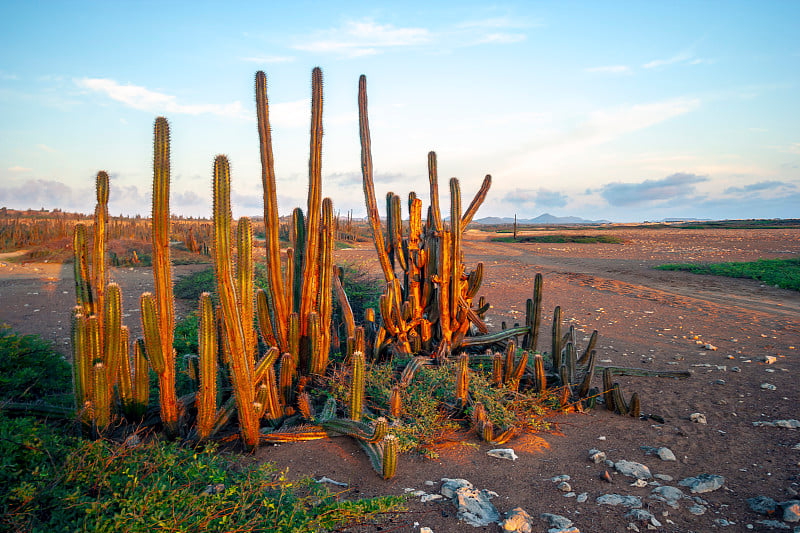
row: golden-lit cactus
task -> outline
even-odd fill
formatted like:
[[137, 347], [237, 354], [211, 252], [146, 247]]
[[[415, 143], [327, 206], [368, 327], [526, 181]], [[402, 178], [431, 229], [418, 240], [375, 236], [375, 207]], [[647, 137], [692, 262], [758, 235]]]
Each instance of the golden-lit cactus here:
[[198, 344], [200, 367], [200, 384], [197, 399], [197, 430], [201, 439], [208, 438], [214, 425], [216, 414], [218, 359], [217, 349], [216, 326], [212, 299], [210, 293], [204, 292], [200, 298]]
[[468, 401], [469, 377], [469, 369], [468, 367], [469, 357], [466, 353], [462, 353], [458, 358], [456, 370], [456, 386], [455, 390], [456, 400], [456, 405], [459, 407], [465, 407]]
[[365, 357], [363, 352], [354, 352], [351, 359], [351, 377], [349, 403], [349, 418], [356, 421], [360, 421], [362, 416], [364, 398], [365, 376]]
[[169, 202], [170, 180], [170, 151], [169, 126], [165, 117], [159, 117], [155, 120], [154, 132], [153, 186], [152, 219], [153, 273], [155, 285], [155, 294], [141, 297], [141, 314], [148, 358], [159, 377], [160, 411], [162, 422], [169, 433], [176, 434], [178, 427], [178, 407], [175, 389], [175, 358], [173, 346], [174, 328], [174, 301], [172, 287], [170, 252], [169, 244], [171, 223]]
[[226, 156], [220, 155], [214, 159], [213, 184], [214, 206], [213, 215], [215, 239], [214, 254], [214, 267], [225, 335], [230, 351], [230, 365], [240, 427], [243, 442], [250, 447], [257, 446], [259, 439], [259, 413], [254, 405], [256, 384], [253, 380], [253, 354], [247, 352], [247, 342], [237, 299], [230, 247], [231, 232], [230, 193], [230, 168]]

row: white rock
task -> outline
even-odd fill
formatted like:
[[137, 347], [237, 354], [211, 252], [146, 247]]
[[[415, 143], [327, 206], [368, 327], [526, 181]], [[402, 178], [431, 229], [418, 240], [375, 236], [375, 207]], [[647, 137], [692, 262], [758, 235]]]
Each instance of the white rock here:
[[706, 415], [702, 413], [696, 412], [697, 413], [692, 413], [690, 416], [690, 420], [693, 422], [700, 424], [707, 424], [707, 422]]
[[420, 533], [433, 533], [433, 531], [431, 528], [424, 526], [420, 528]]
[[643, 479], [637, 479], [629, 486], [636, 487], [645, 487], [649, 484]]
[[679, 482], [679, 485], [689, 488], [692, 493], [704, 493], [716, 490], [723, 486], [725, 479], [723, 476], [704, 473], [694, 477], [685, 478]]
[[610, 505], [614, 506], [621, 505], [630, 508], [641, 508], [642, 504], [641, 499], [635, 496], [614, 494], [604, 494], [597, 498], [596, 501], [598, 505]]
[[766, 355], [768, 356], [764, 356], [763, 361], [764, 363], [769, 365], [775, 363], [777, 360], [777, 358], [778, 357]]
[[565, 481], [561, 481], [557, 486], [558, 489], [563, 492], [571, 492], [572, 489], [569, 483]]
[[472, 488], [462, 487], [456, 490], [454, 501], [458, 510], [457, 515], [459, 519], [475, 527], [483, 527], [499, 521], [500, 517], [499, 512], [489, 500], [491, 496], [489, 492], [484, 490], [479, 491]]
[[766, 383], [762, 383], [760, 387], [764, 390], [769, 390], [773, 391], [777, 389], [777, 388], [774, 384], [768, 383], [764, 382]]
[[590, 449], [589, 452], [589, 459], [593, 461], [596, 465], [597, 464], [601, 463], [606, 460], [606, 456], [605, 452], [595, 449]]
[[427, 493], [422, 495], [420, 499], [421, 503], [425, 503], [443, 498], [443, 496], [439, 494], [427, 494]]
[[498, 458], [515, 461], [518, 457], [513, 449], [509, 448], [502, 449], [493, 449], [487, 452], [487, 456], [488, 455], [492, 457]]
[[577, 496], [576, 501], [579, 503], [583, 503], [587, 501], [588, 499], [588, 494], [587, 492], [583, 492]]

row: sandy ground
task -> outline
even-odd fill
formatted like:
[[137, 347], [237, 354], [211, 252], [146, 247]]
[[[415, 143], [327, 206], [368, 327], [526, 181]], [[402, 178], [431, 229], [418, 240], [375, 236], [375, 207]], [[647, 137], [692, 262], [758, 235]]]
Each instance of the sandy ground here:
[[[501, 513], [520, 506], [535, 517], [546, 511], [569, 517], [582, 532], [624, 531], [629, 521], [623, 508], [597, 505], [594, 499], [605, 493], [635, 494], [663, 525], [659, 531], [729, 531], [768, 530], [744, 500], [762, 494], [784, 502], [800, 487], [800, 430], [753, 426], [753, 422], [800, 418], [799, 385], [800, 293], [769, 287], [755, 281], [652, 270], [651, 266], [665, 262], [741, 260], [796, 257], [800, 250], [800, 230], [652, 230], [623, 228], [613, 231], [625, 244], [509, 244], [488, 242], [486, 233], [469, 230], [463, 243], [468, 269], [481, 260], [486, 267], [482, 293], [493, 306], [487, 316], [494, 327], [524, 320], [525, 299], [531, 296], [534, 273], [544, 274], [544, 333], [538, 348], [549, 349], [550, 316], [555, 305], [561, 305], [566, 323], [577, 326], [579, 342], [585, 342], [593, 329], [599, 329], [598, 353], [605, 364], [664, 370], [688, 369], [694, 373], [688, 380], [618, 377], [626, 396], [637, 390], [642, 398], [642, 412], [662, 415], [664, 424], [618, 416], [600, 408], [588, 413], [563, 415], [554, 420], [556, 431], [517, 438], [508, 444], [520, 457], [514, 463], [486, 456], [489, 446], [474, 439], [442, 446], [438, 460], [403, 455], [396, 478], [385, 482], [374, 474], [364, 453], [346, 438], [261, 448], [253, 459], [274, 461], [293, 475], [325, 476], [348, 484], [351, 496], [403, 493], [405, 487], [436, 493], [443, 477], [469, 479], [475, 486], [499, 493], [493, 501]], [[23, 333], [38, 333], [68, 352], [69, 311], [75, 300], [71, 265], [9, 263], [0, 255], [0, 320]], [[647, 498], [653, 487], [631, 487], [632, 479], [614, 473], [611, 485], [598, 477], [606, 467], [588, 461], [590, 448], [602, 449], [614, 462], [623, 459], [647, 464], [653, 473], [669, 474], [675, 481], [705, 473], [725, 476], [724, 488], [700, 496], [708, 503], [706, 512], [698, 517], [687, 510], [693, 504], [685, 499], [677, 510]], [[473, 530], [457, 521], [451, 503], [421, 503], [412, 498], [408, 513], [381, 526], [381, 531], [415, 531], [414, 522], [438, 532]], [[111, 269], [111, 278], [122, 285], [128, 326], [138, 331], [138, 294], [152, 288], [151, 270], [145, 268]], [[355, 249], [337, 251], [337, 261], [363, 265], [377, 272], [374, 250], [365, 244]], [[564, 496], [549, 478], [567, 473], [575, 493], [589, 493], [585, 504]], [[640, 446], [669, 447], [679, 460], [667, 463], [643, 451]], [[707, 425], [690, 422], [691, 413], [705, 413]], [[547, 531], [545, 522], [534, 518], [534, 531]], [[198, 266], [174, 268], [176, 277]], [[736, 524], [723, 527], [714, 520], [723, 518]], [[774, 364], [762, 363], [766, 355], [778, 358]], [[186, 303], [177, 314], [186, 313], [194, 305]], [[718, 348], [713, 351], [701, 348], [707, 342]], [[474, 530], [497, 531], [497, 525]], [[761, 388], [765, 382], [775, 386], [775, 390]], [[378, 531], [374, 526], [352, 530]]]

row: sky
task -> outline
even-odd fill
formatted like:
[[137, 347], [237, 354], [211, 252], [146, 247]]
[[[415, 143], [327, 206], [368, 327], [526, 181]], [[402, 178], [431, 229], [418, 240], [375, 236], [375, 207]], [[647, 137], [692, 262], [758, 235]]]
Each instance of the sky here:
[[214, 155], [226, 153], [231, 161], [234, 217], [264, 215], [254, 97], [254, 74], [259, 69], [267, 74], [280, 214], [307, 203], [311, 68], [322, 67], [324, 83], [323, 194], [332, 198], [335, 211], [364, 216], [358, 129], [357, 91], [359, 74], [366, 74], [376, 191], [380, 203], [389, 190], [404, 197], [413, 189], [428, 205], [427, 152], [437, 152], [443, 212], [448, 210], [447, 180], [459, 177], [465, 206], [488, 173], [493, 177], [491, 190], [477, 217], [504, 216], [534, 217], [543, 213], [625, 222], [671, 218], [800, 218], [800, 2], [431, 2], [91, 2], [5, 1], [0, 6], [0, 207], [93, 211], [95, 175], [101, 169], [111, 175], [110, 214], [147, 215], [151, 209], [153, 121], [162, 114], [170, 120], [172, 165], [171, 208], [176, 215], [211, 217], [211, 174]]

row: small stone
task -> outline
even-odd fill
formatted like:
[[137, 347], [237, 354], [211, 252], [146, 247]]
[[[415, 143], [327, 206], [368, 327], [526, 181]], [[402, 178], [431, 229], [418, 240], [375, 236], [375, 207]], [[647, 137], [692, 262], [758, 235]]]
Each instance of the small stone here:
[[217, 484], [209, 485], [202, 491], [201, 495], [208, 496], [218, 494], [225, 492], [226, 488], [225, 484]]
[[580, 533], [579, 529], [578, 528], [573, 526], [574, 527], [564, 528], [552, 528], [548, 529], [548, 533]]
[[662, 481], [669, 482], [673, 481], [673, 477], [669, 475], [663, 474], [654, 474], [654, 478], [658, 479]]
[[718, 348], [715, 346], [709, 343], [707, 343], [703, 345], [703, 348], [710, 351], [716, 351]]
[[548, 513], [541, 513], [540, 518], [546, 521], [549, 527], [554, 528], [559, 528], [563, 529], [572, 526], [573, 523], [570, 519], [560, 515]]
[[688, 511], [693, 514], [698, 516], [702, 515], [706, 512], [707, 508], [705, 506], [699, 505], [695, 505], [693, 506], [688, 508]]
[[664, 461], [677, 461], [676, 457], [670, 449], [666, 447], [661, 447], [656, 450], [657, 456]]
[[778, 357], [766, 355], [762, 360], [765, 364], [770, 365], [776, 362]]
[[438, 500], [443, 498], [443, 496], [439, 494], [427, 494], [427, 493], [422, 495], [420, 499], [421, 503], [429, 503], [427, 502]]
[[697, 413], [692, 413], [690, 416], [690, 420], [695, 423], [702, 424], [707, 424], [707, 420], [706, 415], [702, 413], [696, 412]]
[[714, 523], [722, 527], [730, 526], [731, 525], [735, 525], [735, 522], [733, 522], [723, 518], [719, 518], [714, 520]]
[[579, 503], [585, 503], [588, 499], [588, 494], [587, 492], [583, 492], [577, 496], [576, 501]]
[[613, 481], [611, 476], [608, 471], [609, 470], [604, 470], [604, 472], [600, 476], [602, 480], [608, 482], [608, 483], [612, 483]]
[[565, 493], [564, 496], [566, 498], [572, 498], [576, 496], [576, 493], [572, 491]]
[[420, 528], [420, 533], [433, 533], [433, 531], [431, 528], [424, 526]]
[[610, 505], [614, 506], [621, 505], [630, 508], [641, 508], [642, 504], [641, 499], [635, 496], [612, 494], [606, 494], [598, 497], [596, 501], [598, 505]]
[[642, 509], [633, 509], [626, 514], [625, 517], [634, 519], [645, 523], [649, 523], [653, 526], [657, 527], [661, 527], [662, 525], [655, 517], [653, 514], [646, 510]]
[[652, 475], [648, 467], [645, 465], [631, 461], [621, 460], [614, 464], [615, 469], [621, 474], [639, 479], [651, 479]]
[[741, 368], [737, 366], [733, 366], [731, 369], [732, 372], [736, 372], [737, 373], [741, 372]]
[[561, 481], [557, 486], [558, 489], [563, 492], [570, 492], [573, 490], [572, 489], [569, 483], [565, 481]]
[[520, 507], [518, 507], [508, 512], [505, 520], [499, 523], [504, 532], [509, 532], [532, 533], [532, 518], [525, 510]]
[[641, 487], [645, 487], [649, 484], [643, 479], [637, 479], [629, 486], [641, 488]]
[[790, 500], [790, 501], [779, 503], [783, 510], [783, 520], [786, 522], [800, 522], [800, 500]]
[[599, 435], [598, 440], [605, 441], [606, 439], [606, 437], [604, 436], [600, 436]]
[[757, 513], [765, 515], [770, 515], [776, 511], [778, 503], [774, 499], [761, 495], [746, 500], [751, 510]]
[[725, 480], [723, 476], [710, 474], [700, 474], [699, 476], [686, 478], [680, 481], [679, 485], [689, 488], [692, 493], [704, 493], [716, 490], [723, 486]]
[[435, 482], [433, 481], [427, 480], [423, 483], [427, 486], [434, 486], [435, 484]]
[[760, 387], [764, 390], [769, 390], [773, 391], [777, 389], [777, 387], [773, 384], [768, 383], [764, 382], [766, 383], [762, 383]]
[[637, 533], [641, 531], [639, 530], [638, 526], [634, 523], [629, 523], [626, 528], [628, 531], [632, 531]]
[[589, 452], [589, 459], [593, 461], [595, 464], [599, 464], [606, 460], [606, 456], [605, 452], [595, 449], [590, 449]]
[[800, 428], [800, 421], [793, 419], [788, 420], [778, 420], [774, 421], [775, 427], [787, 428], [792, 429], [796, 428]]
[[570, 476], [565, 474], [564, 475], [560, 475], [552, 477], [551, 478], [550, 480], [554, 483], [558, 483], [570, 480]]
[[498, 458], [515, 461], [518, 457], [513, 449], [509, 448], [503, 449], [493, 449], [487, 452], [487, 456], [488, 455], [492, 457]]
[[660, 486], [652, 490], [650, 498], [659, 501], [661, 501], [672, 507], [677, 509], [679, 500], [685, 497], [684, 493], [679, 488], [670, 486]]

